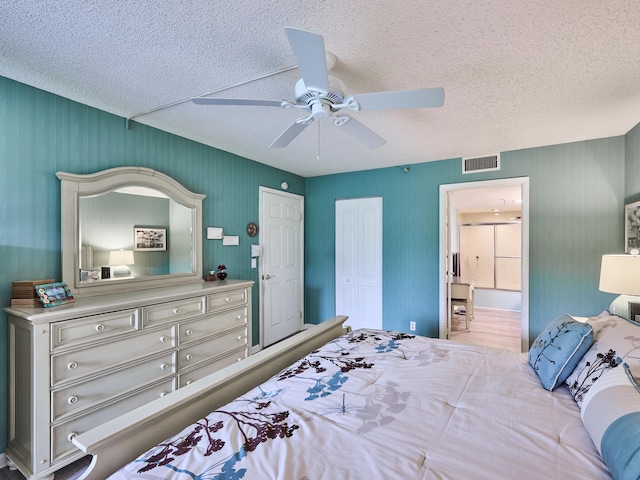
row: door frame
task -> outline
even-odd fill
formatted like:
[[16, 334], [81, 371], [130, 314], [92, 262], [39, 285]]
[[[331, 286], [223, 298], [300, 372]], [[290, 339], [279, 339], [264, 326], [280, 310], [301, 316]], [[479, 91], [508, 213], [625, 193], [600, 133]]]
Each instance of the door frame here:
[[520, 185], [522, 198], [521, 213], [522, 271], [521, 306], [521, 352], [529, 351], [529, 224], [529, 177], [515, 177], [505, 179], [487, 180], [453, 184], [446, 184], [440, 185], [439, 212], [440, 239], [439, 254], [439, 338], [447, 338], [447, 322], [448, 316], [447, 285], [448, 279], [447, 264], [449, 252], [449, 236], [447, 232], [447, 224], [452, 225], [451, 208], [448, 204], [448, 192], [457, 190]]
[[304, 285], [304, 202], [305, 196], [263, 186], [259, 186], [259, 219], [258, 242], [260, 246], [260, 253], [258, 265], [259, 319], [259, 343], [258, 348], [254, 348], [252, 354], [262, 349], [264, 345], [264, 291], [265, 287], [261, 272], [263, 271], [263, 259], [265, 254], [264, 245], [265, 236], [263, 236], [265, 229], [261, 228], [264, 224], [263, 211], [263, 193], [268, 193], [282, 196], [297, 200], [299, 202], [301, 215], [300, 224], [300, 234], [298, 239], [300, 255], [300, 269], [299, 273], [300, 277], [300, 302], [302, 317], [300, 320], [301, 328], [304, 326], [304, 314], [305, 310], [304, 299], [305, 290]]

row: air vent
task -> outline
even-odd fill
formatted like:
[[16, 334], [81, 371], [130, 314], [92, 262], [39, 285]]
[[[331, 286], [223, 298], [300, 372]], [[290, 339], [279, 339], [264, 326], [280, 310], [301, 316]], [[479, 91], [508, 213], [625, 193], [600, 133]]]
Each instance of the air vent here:
[[500, 170], [500, 154], [495, 154], [493, 155], [489, 155], [478, 157], [472, 157], [462, 158], [462, 174], [491, 171]]

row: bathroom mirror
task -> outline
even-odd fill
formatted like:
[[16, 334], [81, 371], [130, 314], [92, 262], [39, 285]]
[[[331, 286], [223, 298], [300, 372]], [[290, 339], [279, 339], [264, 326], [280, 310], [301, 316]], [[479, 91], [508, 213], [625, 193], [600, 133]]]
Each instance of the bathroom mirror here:
[[191, 192], [170, 177], [157, 171], [141, 167], [119, 167], [91, 174], [55, 173], [61, 181], [62, 276], [74, 295], [98, 295], [202, 281], [202, 211], [202, 201], [205, 196]]

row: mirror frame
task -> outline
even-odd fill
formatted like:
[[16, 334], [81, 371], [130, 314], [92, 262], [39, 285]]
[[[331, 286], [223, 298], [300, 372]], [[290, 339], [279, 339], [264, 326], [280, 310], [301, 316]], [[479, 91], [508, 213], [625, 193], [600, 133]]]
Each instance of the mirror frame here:
[[[62, 280], [66, 282], [73, 294], [79, 296], [88, 296], [147, 289], [191, 283], [202, 282], [203, 269], [202, 264], [202, 201], [206, 196], [190, 191], [172, 178], [158, 171], [143, 167], [117, 167], [90, 174], [76, 174], [65, 172], [56, 172], [56, 176], [61, 180], [61, 240]], [[180, 204], [192, 209], [192, 272], [185, 273], [121, 279], [107, 282], [80, 282], [79, 276], [80, 228], [80, 198], [109, 192], [125, 186], [141, 186], [159, 190]]]

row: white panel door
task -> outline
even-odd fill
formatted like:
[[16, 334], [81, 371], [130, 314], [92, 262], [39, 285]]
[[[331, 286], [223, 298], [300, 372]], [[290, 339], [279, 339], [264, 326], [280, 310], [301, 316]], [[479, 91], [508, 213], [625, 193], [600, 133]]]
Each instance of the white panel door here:
[[261, 188], [260, 242], [262, 246], [261, 265], [261, 339], [262, 347], [268, 346], [301, 330], [303, 325], [303, 197], [283, 192]]
[[336, 234], [335, 257], [336, 285], [336, 315], [346, 315], [350, 317], [346, 323], [353, 328], [382, 328], [382, 197], [336, 201]]

